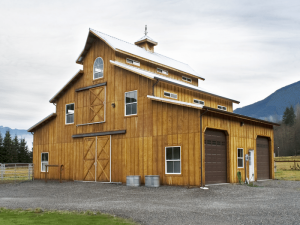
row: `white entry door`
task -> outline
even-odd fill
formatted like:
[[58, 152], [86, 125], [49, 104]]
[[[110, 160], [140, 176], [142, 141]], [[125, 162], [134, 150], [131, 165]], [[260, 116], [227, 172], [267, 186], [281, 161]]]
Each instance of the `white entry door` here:
[[249, 150], [249, 181], [254, 181], [254, 150]]

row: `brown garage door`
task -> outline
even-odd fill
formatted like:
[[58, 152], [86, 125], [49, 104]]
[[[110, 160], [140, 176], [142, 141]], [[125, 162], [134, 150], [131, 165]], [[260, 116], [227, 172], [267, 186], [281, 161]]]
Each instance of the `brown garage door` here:
[[269, 179], [270, 177], [270, 161], [269, 146], [269, 142], [267, 138], [263, 137], [257, 137], [257, 142], [256, 140], [257, 145], [257, 149], [256, 147], [257, 153], [257, 179], [260, 180], [265, 179]]
[[207, 129], [205, 133], [205, 183], [207, 184], [222, 183], [226, 183], [227, 181], [227, 164], [226, 137], [224, 132], [216, 130], [208, 129]]

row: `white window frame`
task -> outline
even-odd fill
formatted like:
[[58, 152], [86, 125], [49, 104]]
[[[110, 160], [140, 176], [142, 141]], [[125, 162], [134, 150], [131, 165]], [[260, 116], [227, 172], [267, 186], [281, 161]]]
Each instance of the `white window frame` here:
[[[162, 70], [164, 69], [157, 68], [157, 72], [165, 75], [168, 75], [168, 71], [166, 70]], [[159, 71], [160, 70], [162, 71]]]
[[[74, 124], [75, 118], [75, 103], [69, 103], [70, 104], [66, 104], [65, 107], [65, 123], [66, 125], [73, 124]], [[67, 105], [72, 105], [73, 104], [74, 106], [73, 121], [73, 123], [67, 123], [67, 114], [68, 116], [67, 111]]]
[[[242, 148], [237, 148], [237, 160], [237, 164], [238, 168], [244, 168], [244, 149]], [[243, 165], [242, 167], [239, 167], [238, 161], [240, 160], [238, 159], [242, 159]], [[240, 149], [241, 151], [242, 149], [242, 157], [239, 157], [238, 155], [240, 154], [238, 154]]]
[[[181, 146], [166, 146], [165, 149], [165, 174], [170, 174], [172, 175], [181, 174], [182, 170], [182, 165], [181, 161], [182, 157], [181, 152]], [[172, 148], [174, 147], [179, 147], [180, 149], [180, 159], [178, 160], [167, 160], [167, 148]], [[172, 161], [172, 162], [176, 161], [180, 161], [180, 173], [168, 173], [167, 170], [167, 163], [168, 161]]]
[[[136, 66], [140, 66], [140, 62], [129, 58], [126, 58], [126, 63], [131, 64]], [[128, 60], [132, 61], [132, 63], [130, 62], [128, 62]]]
[[[182, 76], [182, 80], [184, 80], [184, 81], [192, 83], [192, 79], [184, 76]], [[189, 80], [190, 80], [190, 81], [189, 82]]]
[[[132, 116], [137, 115], [138, 111], [138, 91], [136, 90], [132, 90], [134, 91], [125, 92], [124, 95], [124, 107], [125, 105], [124, 110], [124, 115], [127, 116]], [[126, 93], [130, 93], [131, 92], [136, 92], [137, 94], [137, 103], [136, 101], [137, 107], [137, 113], [135, 114], [126, 115], [126, 106], [127, 104], [131, 104], [133, 103], [128, 103], [126, 104]]]
[[[43, 170], [43, 165], [42, 167], [43, 163], [46, 163], [47, 162], [47, 165], [49, 165], [49, 152], [42, 152], [41, 155], [41, 172], [45, 172], [47, 171]], [[48, 161], [44, 161], [42, 161], [42, 156], [43, 154], [47, 154], [48, 156]]]
[[[220, 105], [218, 105], [218, 109], [220, 110], [227, 111], [227, 107]], [[220, 107], [220, 108], [219, 109], [219, 107]], [[224, 108], [225, 108], [225, 109], [224, 110]]]
[[[97, 57], [94, 62], [93, 67], [93, 80], [101, 79], [104, 78], [104, 61], [102, 57]], [[103, 75], [102, 77], [95, 78], [94, 69], [95, 63], [98, 58], [101, 58], [103, 63], [103, 73], [102, 71]]]
[[[192, 101], [196, 104], [203, 105], [204, 107], [205, 103], [205, 102], [201, 100], [197, 99], [195, 99]], [[199, 103], [202, 102], [203, 102], [203, 104]], [[197, 101], [199, 102], [194, 102]]]
[[[178, 95], [177, 94], [165, 91], [164, 92], [164, 96], [170, 98], [176, 99], [178, 98]], [[167, 93], [171, 95], [170, 96], [166, 96], [165, 94]], [[176, 96], [176, 98], [174, 96], [175, 94]], [[173, 98], [172, 96], [173, 95]]]

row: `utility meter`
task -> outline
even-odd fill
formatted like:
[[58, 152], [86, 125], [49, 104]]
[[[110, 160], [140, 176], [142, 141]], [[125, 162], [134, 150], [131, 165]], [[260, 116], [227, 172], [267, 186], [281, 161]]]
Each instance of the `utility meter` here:
[[249, 155], [247, 154], [245, 154], [245, 160], [248, 161], [249, 161]]

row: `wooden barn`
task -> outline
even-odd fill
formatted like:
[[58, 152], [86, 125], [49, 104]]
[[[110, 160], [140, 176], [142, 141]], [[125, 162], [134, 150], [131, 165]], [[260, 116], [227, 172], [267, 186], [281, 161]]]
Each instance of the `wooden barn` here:
[[[144, 36], [132, 44], [90, 28], [84, 48], [76, 62], [84, 66], [70, 80], [49, 102], [56, 105], [56, 111], [27, 130], [34, 133], [33, 151], [34, 179], [45, 179], [45, 165], [64, 165], [63, 179], [70, 180], [108, 182], [126, 182], [127, 175], [140, 175], [142, 184], [145, 180], [145, 175], [159, 175], [161, 184], [171, 185], [199, 186], [209, 184], [238, 182], [237, 172], [241, 172], [242, 179], [261, 180], [274, 178], [273, 152], [274, 148], [273, 126], [278, 124], [240, 115], [233, 113], [233, 103], [240, 103], [235, 100], [214, 94], [201, 88], [205, 79], [188, 65], [155, 52], [155, 47], [158, 43], [148, 36], [146, 31]], [[48, 179], [58, 179], [59, 175], [56, 168], [48, 168]], [[244, 160], [247, 153], [250, 157], [249, 161]]]

